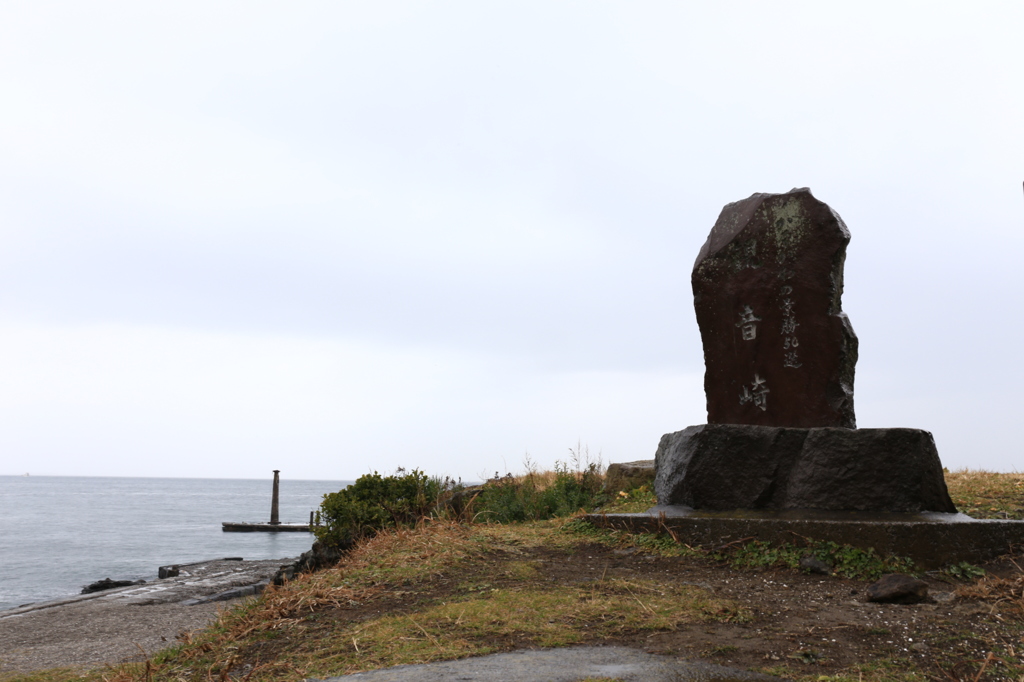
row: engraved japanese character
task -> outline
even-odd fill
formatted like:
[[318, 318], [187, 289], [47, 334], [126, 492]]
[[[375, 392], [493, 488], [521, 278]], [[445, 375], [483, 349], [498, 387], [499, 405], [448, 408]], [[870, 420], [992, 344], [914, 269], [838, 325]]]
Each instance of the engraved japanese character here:
[[791, 299], [787, 298], [782, 300], [781, 304], [785, 316], [791, 316], [793, 313], [793, 307], [796, 303]]
[[790, 316], [783, 319], [781, 333], [785, 335], [791, 335], [795, 333], [796, 329], [799, 325], [796, 321], [794, 317]]
[[788, 368], [798, 368], [802, 367], [802, 363], [798, 360], [798, 354], [796, 350], [784, 353], [783, 367]]
[[741, 329], [742, 340], [754, 340], [756, 337], [756, 326], [755, 322], [761, 321], [761, 318], [755, 316], [751, 308], [748, 304], [740, 314], [741, 320], [735, 325]]
[[766, 411], [766, 394], [770, 391], [765, 384], [765, 380], [756, 373], [750, 388], [743, 386], [743, 392], [739, 397], [741, 405], [751, 402], [762, 411]]

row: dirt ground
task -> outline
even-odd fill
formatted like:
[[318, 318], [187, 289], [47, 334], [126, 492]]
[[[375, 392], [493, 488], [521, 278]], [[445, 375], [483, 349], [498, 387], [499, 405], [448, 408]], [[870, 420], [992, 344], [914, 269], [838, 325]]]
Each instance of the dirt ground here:
[[[961, 599], [953, 593], [961, 584], [926, 576], [933, 602], [914, 605], [875, 604], [864, 601], [868, 582], [788, 570], [735, 569], [709, 560], [652, 556], [636, 549], [616, 550], [597, 544], [583, 544], [572, 554], [546, 548], [522, 548], [513, 559], [537, 562], [543, 580], [576, 584], [609, 578], [642, 579], [699, 586], [749, 609], [754, 617], [748, 622], [709, 622], [668, 631], [648, 632], [586, 642], [624, 645], [645, 651], [782, 675], [833, 675], [860, 663], [901, 668], [912, 662], [914, 668], [936, 680], [1018, 679], [1003, 663], [1024, 667], [1022, 622], [989, 602]], [[358, 606], [332, 609], [309, 628], [315, 630], [392, 613], [413, 612], [427, 603], [456, 597], [454, 586], [478, 579], [495, 588], [514, 587], [516, 580], [502, 577], [502, 564], [513, 558], [493, 553], [487, 563], [473, 565], [477, 575], [436, 576], [429, 586], [414, 593], [397, 590]], [[487, 643], [500, 651], [531, 647], [531, 643], [511, 637], [495, 637]], [[1020, 572], [1011, 561], [986, 565], [990, 575], [1013, 576]], [[984, 661], [991, 650], [1001, 651], [1002, 660]], [[250, 666], [263, 657], [255, 652]], [[987, 670], [976, 678], [983, 665]]]
[[[708, 622], [666, 631], [645, 631], [586, 643], [624, 645], [646, 651], [783, 675], [831, 675], [857, 664], [912, 666], [936, 680], [974, 680], [984, 664], [982, 680], [1017, 679], [1005, 665], [1024, 666], [1022, 627], [1019, 618], [988, 602], [961, 599], [954, 594], [958, 584], [927, 577], [934, 602], [916, 605], [881, 605], [864, 602], [867, 582], [787, 570], [734, 569], [707, 559], [653, 556], [635, 548], [616, 550], [600, 544], [582, 544], [571, 550], [524, 546], [513, 555], [495, 552], [452, 575], [438, 574], [414, 590], [395, 588], [361, 604], [328, 609], [292, 635], [316, 637], [318, 631], [391, 613], [414, 612], [427, 604], [458, 597], [458, 587], [474, 581], [497, 588], [516, 587], [517, 581], [501, 569], [506, 562], [528, 560], [538, 567], [540, 581], [579, 585], [612, 577], [700, 586], [749, 610], [753, 617], [748, 622]], [[69, 665], [90, 667], [135, 658], [172, 644], [179, 633], [206, 625], [226, 603], [193, 606], [90, 601], [0, 620], [0, 656], [3, 673]], [[288, 645], [283, 639], [242, 654], [246, 664], [238, 670], [243, 673]], [[487, 643], [498, 651], [533, 647], [532, 642], [510, 636], [495, 636]], [[1009, 577], [1020, 573], [1012, 561], [985, 566], [989, 573]], [[983, 663], [993, 649], [1002, 659]]]

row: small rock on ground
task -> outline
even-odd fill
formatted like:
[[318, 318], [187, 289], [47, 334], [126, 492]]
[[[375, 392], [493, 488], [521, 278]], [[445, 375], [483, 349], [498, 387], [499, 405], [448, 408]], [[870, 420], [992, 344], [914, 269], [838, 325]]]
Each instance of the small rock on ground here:
[[899, 574], [889, 574], [883, 576], [867, 588], [867, 601], [880, 603], [913, 604], [924, 602], [928, 599], [928, 584], [910, 576]]
[[799, 562], [799, 566], [808, 572], [813, 574], [826, 575], [830, 575], [833, 568], [826, 563], [812, 556], [804, 556]]

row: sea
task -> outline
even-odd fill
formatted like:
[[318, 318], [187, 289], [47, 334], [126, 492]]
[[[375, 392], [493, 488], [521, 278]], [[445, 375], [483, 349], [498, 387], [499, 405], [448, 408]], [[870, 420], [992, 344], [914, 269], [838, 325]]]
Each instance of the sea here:
[[[220, 528], [223, 521], [269, 522], [273, 480], [226, 479], [0, 476], [0, 610], [79, 594], [83, 586], [104, 578], [156, 580], [159, 566], [238, 556], [250, 560], [292, 558], [311, 548], [313, 535], [301, 532], [261, 533], [226, 533]], [[308, 523], [310, 511], [317, 509], [325, 494], [346, 488], [353, 481], [309, 481], [281, 478], [278, 510], [282, 523]]]

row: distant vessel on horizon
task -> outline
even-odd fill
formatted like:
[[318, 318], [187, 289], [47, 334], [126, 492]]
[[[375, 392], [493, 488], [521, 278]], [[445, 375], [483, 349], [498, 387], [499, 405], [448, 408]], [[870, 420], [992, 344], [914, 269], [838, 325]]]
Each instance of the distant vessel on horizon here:
[[24, 475], [26, 477], [28, 477], [30, 475], [27, 471]]

